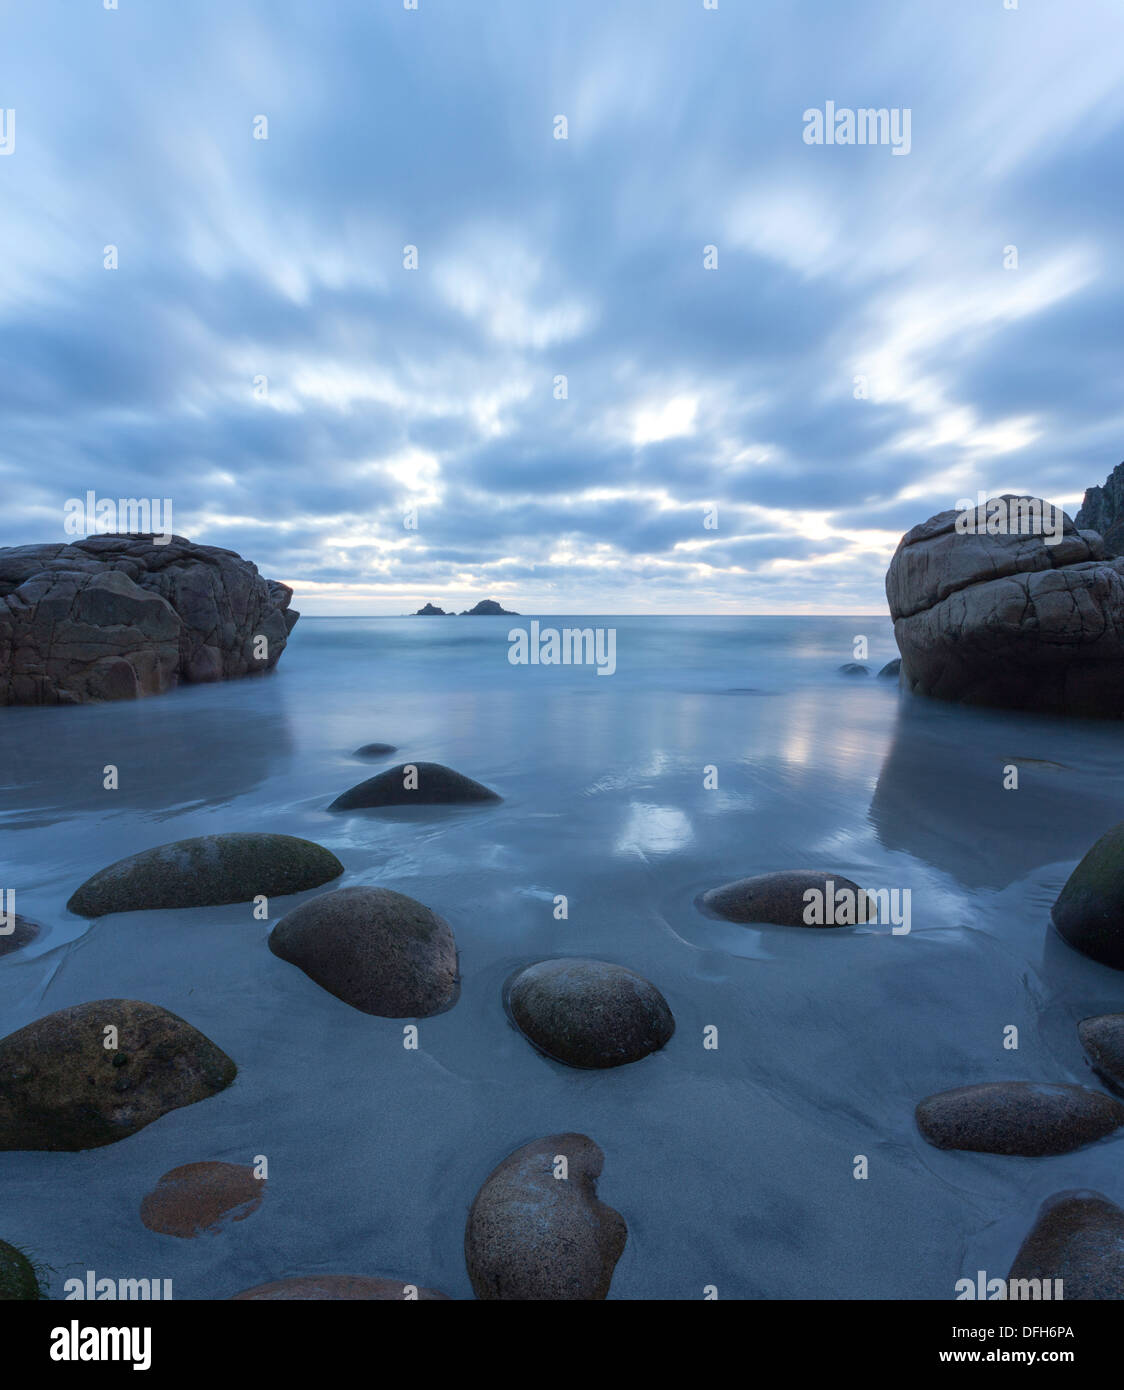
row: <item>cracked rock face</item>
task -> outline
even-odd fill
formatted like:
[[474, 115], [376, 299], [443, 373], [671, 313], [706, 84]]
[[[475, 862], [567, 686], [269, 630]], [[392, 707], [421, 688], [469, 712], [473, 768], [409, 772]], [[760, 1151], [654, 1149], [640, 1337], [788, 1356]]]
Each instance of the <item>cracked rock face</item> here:
[[1102, 486], [1089, 487], [1085, 492], [1082, 505], [1075, 519], [1078, 529], [1090, 528], [1102, 536], [1107, 555], [1118, 555], [1124, 552], [1124, 463], [1120, 463], [1113, 471]]
[[167, 544], [157, 544], [151, 535], [102, 535], [67, 544], [45, 544], [0, 549], [0, 704], [77, 704], [163, 693], [183, 682], [210, 682], [272, 670], [299, 615], [288, 608], [292, 590], [260, 576], [255, 566], [231, 551], [172, 537]]
[[901, 685], [913, 693], [966, 703], [1110, 718], [1124, 716], [1124, 558], [1108, 559], [1098, 533], [1080, 530], [1059, 509], [1056, 544], [1050, 534], [987, 533], [987, 511], [998, 502], [1007, 503], [1008, 513], [1033, 511], [1049, 519], [1055, 509], [1039, 500], [1005, 495], [976, 510], [977, 534], [962, 534], [956, 528], [957, 510], [942, 512], [909, 531], [900, 542], [886, 575], [886, 591], [902, 661]]

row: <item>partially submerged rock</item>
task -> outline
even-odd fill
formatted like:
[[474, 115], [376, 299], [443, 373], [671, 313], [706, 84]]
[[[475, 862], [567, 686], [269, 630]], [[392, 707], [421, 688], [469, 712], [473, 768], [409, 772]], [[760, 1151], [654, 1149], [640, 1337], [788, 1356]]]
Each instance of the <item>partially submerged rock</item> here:
[[447, 1295], [432, 1289], [383, 1278], [352, 1275], [314, 1275], [288, 1278], [259, 1285], [232, 1296], [233, 1301], [450, 1301]]
[[175, 535], [162, 545], [152, 534], [95, 535], [71, 544], [44, 544], [0, 549], [0, 704], [73, 704], [138, 697], [168, 691], [181, 682], [210, 682], [273, 670], [299, 615], [288, 607], [293, 593], [286, 585], [261, 578], [255, 566], [232, 551], [194, 543]]
[[541, 1138], [513, 1152], [486, 1178], [471, 1207], [465, 1232], [465, 1254], [469, 1276], [478, 1300], [603, 1300], [609, 1292], [613, 1271], [627, 1240], [627, 1226], [620, 1214], [597, 1198], [596, 1181], [602, 1170], [605, 1155], [586, 1135], [567, 1133]]
[[205, 1233], [217, 1233], [228, 1223], [243, 1220], [259, 1208], [266, 1186], [266, 1179], [255, 1178], [253, 1167], [223, 1162], [200, 1162], [174, 1168], [160, 1178], [155, 1189], [146, 1195], [141, 1204], [140, 1213], [143, 1224], [151, 1231], [183, 1238], [192, 1238]]
[[869, 676], [871, 673], [869, 667], [861, 663], [855, 662], [849, 662], [842, 665], [838, 668], [838, 673], [844, 675], [851, 677], [858, 677]]
[[843, 876], [827, 871], [798, 870], [775, 872], [744, 878], [710, 890], [702, 895], [701, 904], [705, 911], [733, 922], [745, 924], [757, 923], [801, 927], [837, 927], [853, 925], [873, 919], [876, 911], [870, 898], [859, 886]]
[[437, 763], [420, 762], [391, 768], [351, 788], [336, 799], [328, 809], [339, 810], [443, 804], [469, 804], [497, 801], [501, 799], [494, 791], [454, 770]]
[[1019, 1250], [1009, 1273], [1009, 1280], [1061, 1280], [1061, 1296], [1067, 1302], [1078, 1300], [1124, 1300], [1124, 1211], [1102, 1194], [1088, 1189], [1060, 1192], [1042, 1204], [1037, 1220]]
[[449, 1008], [458, 994], [456, 943], [449, 925], [426, 906], [405, 895], [379, 887], [358, 886], [336, 890], [309, 900], [279, 921], [268, 938], [271, 952], [302, 970], [321, 987], [362, 1012], [385, 1017], [427, 1017]]
[[995, 1154], [1030, 1156], [1056, 1155], [1070, 1152], [1106, 1136], [1124, 1124], [1124, 1104], [1112, 1097], [1081, 1086], [1054, 1083], [994, 1082], [957, 1088], [928, 1097], [917, 1106], [916, 1119], [923, 1137], [935, 1147]]
[[396, 746], [379, 742], [372, 742], [355, 750], [352, 756], [357, 757], [381, 757], [397, 752]]
[[1083, 1048], [1091, 1064], [1096, 1071], [1113, 1090], [1124, 1095], [1124, 1012], [1087, 1018], [1079, 1024], [1078, 1033]]
[[901, 667], [901, 658], [895, 658], [883, 666], [878, 673], [878, 678], [883, 679], [898, 679]]
[[1039, 499], [1006, 494], [972, 510], [941, 512], [903, 536], [886, 575], [886, 591], [902, 661], [902, 685], [914, 693], [967, 703], [1111, 718], [1124, 716], [1124, 559], [1107, 559], [1099, 534], [1079, 530], [1066, 514]]
[[37, 1301], [44, 1297], [36, 1267], [23, 1251], [0, 1239], [0, 1301]]
[[311, 841], [286, 835], [255, 833], [227, 833], [180, 840], [122, 859], [91, 877], [70, 897], [68, 911], [88, 918], [127, 911], [208, 906], [252, 901], [257, 895], [282, 896], [315, 888], [343, 873], [343, 865], [330, 851]]
[[25, 947], [37, 938], [41, 930], [40, 925], [17, 914], [13, 914], [12, 920], [0, 924], [0, 957]]
[[1059, 933], [1070, 946], [1096, 961], [1120, 969], [1124, 969], [1124, 822], [1120, 822], [1104, 834], [1089, 850], [1071, 874], [1053, 906], [1051, 916]]
[[129, 1136], [174, 1109], [205, 1099], [228, 1087], [236, 1075], [236, 1065], [220, 1048], [182, 1019], [157, 1005], [135, 1000], [107, 999], [59, 1010], [0, 1040], [0, 1150], [82, 1150], [103, 1146]]
[[636, 1061], [664, 1046], [674, 1033], [675, 1021], [661, 992], [644, 977], [621, 966], [597, 960], [570, 958], [541, 961], [519, 972], [509, 983], [505, 999], [513, 1019], [525, 1036], [546, 1055], [569, 1066], [584, 1068], [609, 1068]]

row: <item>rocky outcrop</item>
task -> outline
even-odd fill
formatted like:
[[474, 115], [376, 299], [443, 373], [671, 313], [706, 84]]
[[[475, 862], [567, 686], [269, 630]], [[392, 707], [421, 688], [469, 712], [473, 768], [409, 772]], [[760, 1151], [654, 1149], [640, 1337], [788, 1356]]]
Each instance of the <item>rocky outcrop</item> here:
[[447, 616], [446, 611], [430, 603], [426, 603], [423, 607], [415, 612], [414, 616]]
[[384, 1017], [430, 1017], [454, 1004], [459, 990], [456, 946], [451, 927], [425, 905], [403, 894], [377, 887], [357, 886], [339, 889], [312, 899], [285, 916], [273, 929], [268, 942], [273, 954], [299, 968], [321, 987], [361, 1012]]
[[605, 1158], [600, 1148], [584, 1134], [566, 1133], [534, 1141], [511, 1154], [488, 1176], [471, 1206], [465, 1233], [466, 1264], [476, 1297], [481, 1300], [541, 1301], [548, 1300], [605, 1300], [616, 1264], [626, 1245], [627, 1227], [622, 1215], [598, 1199], [596, 1185]]
[[954, 701], [1115, 719], [1124, 713], [1124, 559], [1106, 559], [1101, 538], [1092, 530], [1080, 531], [1069, 518], [1046, 502], [1007, 494], [971, 511], [945, 511], [914, 528], [901, 539], [886, 576], [886, 592], [902, 661], [901, 684], [907, 691]]
[[661, 992], [648, 980], [625, 967], [598, 960], [569, 958], [541, 961], [519, 972], [508, 984], [505, 1003], [519, 1030], [545, 1055], [568, 1066], [583, 1068], [608, 1068], [634, 1062], [663, 1047], [674, 1033], [674, 1018]]
[[78, 1151], [107, 1145], [130, 1135], [174, 1109], [205, 1099], [231, 1085], [237, 1071], [234, 1063], [219, 1047], [181, 1018], [156, 1005], [136, 1000], [105, 999], [57, 1011], [0, 1040], [0, 1150]]
[[214, 906], [251, 901], [259, 895], [282, 896], [319, 887], [345, 871], [336, 856], [315, 842], [297, 837], [265, 833], [233, 832], [175, 841], [122, 859], [95, 874], [77, 889], [67, 904], [68, 911], [80, 916], [97, 917], [117, 912]]
[[177, 535], [160, 545], [152, 535], [100, 535], [67, 544], [46, 544], [0, 549], [0, 704], [57, 705], [132, 698], [166, 692], [181, 682], [210, 682], [269, 671], [277, 664], [299, 615], [289, 608], [292, 592], [286, 585], [261, 578], [255, 566], [230, 550], [195, 544]]
[[493, 600], [482, 600], [469, 610], [463, 610], [461, 615], [504, 616], [519, 616], [515, 611], [504, 609], [499, 603]]
[[1113, 471], [1102, 486], [1094, 486], [1087, 489], [1075, 520], [1078, 529], [1090, 529], [1100, 534], [1104, 542], [1106, 555], [1113, 556], [1124, 554], [1124, 463], [1120, 463]]

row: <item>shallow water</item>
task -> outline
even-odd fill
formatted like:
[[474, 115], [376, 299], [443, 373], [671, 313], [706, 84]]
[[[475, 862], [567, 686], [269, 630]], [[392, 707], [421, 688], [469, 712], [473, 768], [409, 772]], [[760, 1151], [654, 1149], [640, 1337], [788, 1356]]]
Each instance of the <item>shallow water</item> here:
[[[81, 1153], [0, 1153], [1, 1238], [26, 1246], [53, 1268], [52, 1297], [73, 1276], [173, 1278], [176, 1298], [224, 1298], [259, 1281], [317, 1272], [391, 1275], [471, 1298], [461, 1250], [466, 1212], [480, 1183], [503, 1156], [534, 1137], [567, 1130], [587, 1132], [606, 1152], [599, 1192], [630, 1226], [610, 1297], [696, 1299], [712, 1284], [723, 1298], [951, 1298], [962, 1274], [1004, 1276], [1041, 1200], [1059, 1189], [1091, 1186], [1124, 1203], [1120, 1140], [1062, 1157], [1030, 1159], [937, 1152], [917, 1136], [912, 1107], [933, 1090], [998, 1078], [1095, 1083], [1076, 1038], [1081, 1017], [1124, 1008], [1124, 976], [1069, 951], [1048, 928], [1049, 906], [1077, 859], [1124, 811], [1124, 743], [1119, 726], [978, 711], [900, 697], [893, 682], [838, 676], [858, 632], [870, 637], [872, 671], [895, 655], [888, 618], [543, 618], [543, 624], [615, 627], [618, 671], [508, 664], [508, 619], [302, 619], [276, 674], [122, 706], [0, 711], [0, 886], [17, 889], [17, 910], [50, 927], [32, 947], [0, 960], [0, 1032], [65, 1006], [107, 996], [148, 999], [184, 1016], [239, 1063], [235, 1085], [110, 1147]], [[333, 849], [348, 871], [335, 885], [379, 883], [419, 898], [452, 924], [464, 983], [455, 1009], [420, 1023], [420, 1051], [403, 1049], [403, 1022], [360, 1015], [271, 954], [249, 905], [76, 919], [64, 907], [79, 882], [118, 857], [185, 836], [250, 828], [308, 836]], [[572, 1071], [541, 1056], [511, 1028], [500, 1001], [503, 983], [519, 964], [563, 954], [592, 955], [637, 968], [664, 991], [678, 1023], [668, 1047], [637, 1064], [599, 1073]], [[773, 869], [824, 866], [869, 887], [911, 890], [911, 932], [873, 925], [840, 933], [732, 926], [700, 915], [696, 894], [729, 879]], [[248, 1162], [268, 1156], [270, 1184], [261, 1210], [218, 1234], [185, 1241], [147, 1231], [139, 1202], [170, 1167], [206, 1159]], [[325, 806], [346, 787], [397, 761], [442, 761], [500, 791], [504, 802], [479, 808], [328, 814]], [[384, 761], [354, 760], [350, 750], [376, 739], [400, 748]], [[119, 767], [120, 790], [103, 790], [103, 768]], [[569, 897], [569, 921], [554, 920], [554, 895]], [[1019, 767], [1019, 790], [1002, 789], [1007, 764]], [[1019, 1027], [1019, 1050], [1002, 1048], [1007, 1024]], [[869, 1179], [852, 1177], [856, 1154], [869, 1158]], [[303, 898], [272, 901], [273, 921]], [[718, 1027], [718, 1050], [703, 1048], [705, 1027]]]

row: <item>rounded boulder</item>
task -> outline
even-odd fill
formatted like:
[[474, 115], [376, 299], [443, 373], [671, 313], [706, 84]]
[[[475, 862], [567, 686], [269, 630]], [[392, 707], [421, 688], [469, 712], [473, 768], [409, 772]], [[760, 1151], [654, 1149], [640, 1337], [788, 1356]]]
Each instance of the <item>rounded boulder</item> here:
[[251, 833], [226, 833], [180, 840], [122, 859], [91, 877], [74, 893], [67, 905], [69, 912], [88, 917], [138, 910], [189, 908], [251, 901], [257, 896], [285, 896], [318, 887], [343, 873], [343, 866], [333, 853], [311, 841], [286, 835]]
[[622, 1216], [597, 1198], [596, 1182], [605, 1161], [601, 1149], [585, 1135], [568, 1133], [535, 1140], [512, 1153], [497, 1166], [482, 1185], [471, 1207], [465, 1232], [465, 1254], [469, 1276], [478, 1299], [505, 1301], [603, 1300], [607, 1297], [614, 1269], [627, 1240], [627, 1226]]
[[637, 1061], [664, 1046], [674, 1033], [675, 1022], [662, 993], [644, 977], [624, 967], [599, 960], [570, 958], [541, 961], [519, 972], [507, 985], [506, 1002], [513, 1021], [535, 1047], [552, 1059], [576, 1068], [609, 1068]]
[[269, 938], [269, 948], [276, 956], [299, 968], [324, 989], [361, 1012], [384, 1017], [425, 1017], [442, 1012], [455, 1002], [458, 991], [456, 942], [449, 925], [426, 906], [407, 896], [385, 888], [357, 886], [339, 889], [307, 901], [277, 923]]
[[236, 1074], [235, 1064], [222, 1050], [183, 1019], [158, 1006], [137, 1000], [105, 999], [57, 1011], [0, 1040], [0, 1150], [82, 1150], [104, 1146], [131, 1135], [172, 1110], [209, 1098], [230, 1085]]

